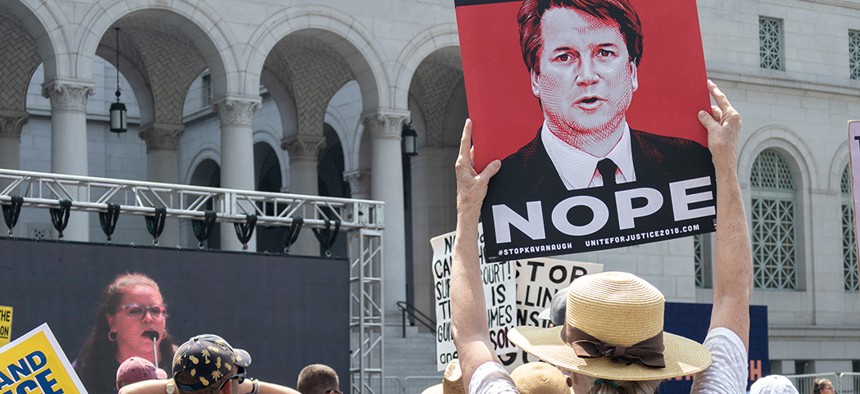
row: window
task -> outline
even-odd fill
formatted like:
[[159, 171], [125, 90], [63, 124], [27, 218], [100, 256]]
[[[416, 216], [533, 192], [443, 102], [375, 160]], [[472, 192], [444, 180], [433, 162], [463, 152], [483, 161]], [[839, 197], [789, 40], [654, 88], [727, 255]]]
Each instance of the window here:
[[202, 95], [201, 99], [204, 107], [212, 104], [212, 85], [211, 76], [207, 73], [202, 76], [202, 85], [201, 92], [202, 90]]
[[842, 210], [842, 234], [844, 281], [844, 290], [854, 292], [858, 291], [858, 276], [857, 253], [853, 217], [854, 216], [851, 189], [851, 182], [850, 169], [847, 165], [841, 178]]
[[759, 17], [759, 24], [760, 52], [760, 67], [765, 69], [780, 70], [784, 70], [783, 59], [783, 43], [782, 20], [778, 19], [763, 17]]
[[794, 374], [799, 375], [811, 373], [811, 364], [809, 360], [795, 360], [795, 370]]
[[753, 269], [755, 287], [763, 289], [797, 289], [796, 237], [795, 232], [795, 188], [792, 172], [785, 160], [774, 150], [766, 149], [755, 160], [751, 172]]
[[856, 80], [860, 80], [860, 31], [853, 30], [849, 30], [849, 56], [850, 74], [850, 78]]

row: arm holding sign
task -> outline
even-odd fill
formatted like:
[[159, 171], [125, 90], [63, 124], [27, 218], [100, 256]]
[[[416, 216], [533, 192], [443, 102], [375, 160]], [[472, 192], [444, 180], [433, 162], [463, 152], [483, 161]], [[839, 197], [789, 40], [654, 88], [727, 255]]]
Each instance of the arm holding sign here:
[[471, 141], [472, 123], [467, 119], [463, 130], [458, 157], [455, 165], [457, 185], [457, 214], [456, 237], [454, 242], [451, 287], [452, 328], [465, 388], [468, 389], [472, 376], [477, 368], [484, 363], [498, 361], [490, 343], [482, 278], [479, 265], [478, 240], [478, 225], [481, 206], [485, 197], [489, 180], [501, 168], [498, 160], [492, 162], [479, 175], [474, 168]]
[[717, 193], [717, 220], [714, 273], [714, 297], [710, 328], [704, 344], [711, 354], [712, 362], [709, 368], [695, 376], [691, 392], [744, 392], [749, 378], [748, 359], [750, 320], [749, 306], [752, 289], [752, 257], [749, 233], [737, 173], [737, 154], [738, 138], [741, 126], [740, 116], [713, 82], [709, 81], [708, 88], [717, 105], [712, 107], [712, 116], [701, 110], [698, 118], [708, 130], [708, 140], [716, 175]]
[[710, 328], [725, 327], [737, 334], [748, 351], [750, 322], [749, 307], [752, 288], [752, 258], [749, 232], [737, 174], [737, 162], [738, 140], [741, 127], [741, 118], [726, 97], [713, 82], [708, 81], [708, 87], [717, 105], [712, 108], [713, 116], [709, 115], [702, 110], [699, 114], [700, 121], [708, 130], [708, 141], [715, 169], [717, 188], [717, 224], [715, 248], [714, 287], [714, 303]]

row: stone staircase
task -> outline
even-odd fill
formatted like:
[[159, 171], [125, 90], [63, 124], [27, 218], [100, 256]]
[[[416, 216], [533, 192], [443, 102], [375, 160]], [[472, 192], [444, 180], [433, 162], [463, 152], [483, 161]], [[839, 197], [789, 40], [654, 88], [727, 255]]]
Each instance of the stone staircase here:
[[428, 387], [440, 383], [442, 379], [442, 372], [436, 370], [436, 348], [434, 335], [425, 329], [419, 330], [418, 326], [409, 326], [407, 321], [406, 334], [404, 338], [401, 322], [401, 315], [387, 317], [384, 332], [384, 360], [385, 394], [419, 394]]

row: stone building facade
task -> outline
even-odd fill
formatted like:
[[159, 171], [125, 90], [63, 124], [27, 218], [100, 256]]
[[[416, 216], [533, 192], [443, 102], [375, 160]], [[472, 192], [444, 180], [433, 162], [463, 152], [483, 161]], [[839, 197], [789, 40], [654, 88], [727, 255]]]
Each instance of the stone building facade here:
[[[433, 312], [429, 238], [455, 228], [453, 165], [460, 132], [467, 110], [454, 10], [451, 0], [295, 0], [214, 1], [192, 0], [10, 0], [0, 3], [0, 48], [4, 49], [0, 74], [0, 168], [319, 195], [385, 200], [385, 309], [396, 316], [395, 301], [409, 300], [424, 312]], [[698, 8], [709, 77], [724, 89], [743, 116], [739, 173], [751, 220], [756, 257], [755, 303], [769, 306], [770, 361], [775, 373], [860, 371], [860, 302], [851, 218], [846, 121], [860, 118], [860, 0], [698, 0]], [[711, 236], [703, 236], [602, 252], [568, 256], [572, 259], [603, 263], [606, 269], [636, 272], [653, 283], [673, 302], [710, 302]], [[123, 102], [129, 106], [130, 132], [119, 135], [108, 133], [107, 110], [115, 95], [117, 58]], [[35, 237], [55, 237], [45, 211], [24, 210], [15, 233]], [[80, 213], [70, 221], [67, 239], [101, 241], [98, 222]], [[196, 246], [189, 224], [169, 220], [161, 245]], [[143, 224], [130, 221], [120, 222], [113, 242], [150, 243]], [[405, 159], [401, 149], [401, 133], [406, 123], [419, 132], [419, 155]], [[274, 230], [261, 229], [251, 248], [279, 252], [280, 242]], [[209, 245], [233, 251], [241, 247], [229, 228]], [[320, 253], [312, 236], [303, 234], [293, 253]], [[404, 194], [404, 178], [412, 182]]]

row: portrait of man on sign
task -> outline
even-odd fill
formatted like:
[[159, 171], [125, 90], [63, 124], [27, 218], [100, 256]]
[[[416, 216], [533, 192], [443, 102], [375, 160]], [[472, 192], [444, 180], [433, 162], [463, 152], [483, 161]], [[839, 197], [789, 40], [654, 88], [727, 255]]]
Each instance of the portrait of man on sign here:
[[[458, 3], [458, 19], [470, 115], [474, 122], [476, 160], [479, 166], [493, 159], [502, 159], [501, 170], [491, 180], [482, 213], [490, 261], [597, 250], [657, 241], [712, 231], [715, 211], [713, 169], [703, 129], [696, 122], [697, 109], [707, 109], [706, 82], [694, 0], [674, 0], [670, 3], [689, 3], [679, 9], [669, 4], [629, 0], [527, 0], [520, 2], [463, 1]], [[470, 76], [486, 73], [480, 62], [469, 51], [477, 35], [470, 32], [477, 8], [495, 6], [498, 16], [513, 3], [520, 5], [515, 15], [520, 61], [525, 64], [532, 103], [522, 103], [521, 115], [526, 106], [536, 107], [540, 120], [506, 135], [514, 135], [522, 143], [510, 153], [486, 135], [495, 133], [499, 128], [485, 129], [482, 96], [490, 93], [481, 88], [482, 77], [470, 85]], [[647, 70], [640, 67], [647, 58], [645, 21], [633, 4], [658, 16], [692, 8], [693, 28], [687, 29], [699, 41], [691, 48], [684, 39], [675, 40], [674, 50], [696, 60], [681, 59], [681, 63], [655, 52]], [[690, 68], [677, 81], [669, 74], [655, 75], [642, 99], [650, 101], [638, 109], [637, 124], [629, 115], [650, 69], [665, 68], [672, 70], [692, 66], [698, 73], [690, 77]], [[669, 110], [689, 118], [690, 129], [674, 135], [660, 131], [671, 120], [660, 112]], [[670, 96], [691, 96], [681, 91], [694, 90], [693, 107], [673, 108]], [[645, 107], [658, 107], [659, 112], [642, 113]], [[662, 25], [654, 36], [666, 35]], [[507, 116], [497, 109], [494, 116]], [[679, 20], [678, 14], [667, 20]]]

